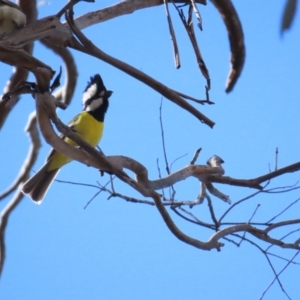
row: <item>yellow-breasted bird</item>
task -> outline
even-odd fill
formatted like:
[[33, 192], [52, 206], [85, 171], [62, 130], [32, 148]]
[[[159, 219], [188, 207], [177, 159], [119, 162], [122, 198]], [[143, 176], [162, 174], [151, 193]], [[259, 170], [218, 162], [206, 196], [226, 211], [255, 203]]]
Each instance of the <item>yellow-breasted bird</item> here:
[[26, 23], [26, 16], [18, 5], [10, 1], [6, 0], [0, 0], [0, 37], [2, 36], [10, 33], [16, 29], [21, 27], [25, 25]]
[[[91, 77], [83, 94], [82, 103], [83, 101], [83, 111], [70, 121], [71, 122], [67, 125], [84, 140], [94, 147], [98, 144], [102, 136], [104, 125], [104, 117], [109, 105], [108, 100], [112, 93], [113, 92], [106, 89], [99, 74], [97, 74]], [[42, 201], [47, 191], [58, 172], [61, 167], [71, 161], [71, 159], [60, 153], [52, 149], [47, 158], [45, 163], [41, 169], [27, 181], [23, 184], [22, 192], [30, 196], [34, 202], [40, 204]], [[64, 139], [64, 141], [73, 146], [78, 145], [68, 138], [63, 136], [60, 137]]]

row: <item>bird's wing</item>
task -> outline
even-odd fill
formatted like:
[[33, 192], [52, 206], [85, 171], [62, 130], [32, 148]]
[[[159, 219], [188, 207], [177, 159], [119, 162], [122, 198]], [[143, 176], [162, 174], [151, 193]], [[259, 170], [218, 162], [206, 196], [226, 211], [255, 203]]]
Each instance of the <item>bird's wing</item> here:
[[[76, 133], [76, 132], [75, 128], [74, 128], [78, 121], [79, 117], [80, 114], [77, 115], [66, 125], [70, 128]], [[46, 162], [50, 160], [56, 151], [55, 149], [51, 149], [51, 150], [46, 159]], [[61, 134], [60, 133], [59, 138], [64, 139], [65, 137], [65, 135]]]

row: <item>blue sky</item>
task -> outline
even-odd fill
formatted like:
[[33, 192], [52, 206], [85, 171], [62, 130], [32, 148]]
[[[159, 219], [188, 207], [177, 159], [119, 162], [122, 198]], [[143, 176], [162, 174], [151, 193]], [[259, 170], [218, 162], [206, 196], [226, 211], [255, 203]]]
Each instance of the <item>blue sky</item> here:
[[[40, 207], [25, 197], [10, 218], [6, 236], [7, 254], [0, 290], [0, 299], [227, 299], [259, 299], [274, 277], [265, 257], [255, 248], [244, 241], [239, 248], [227, 241], [221, 252], [213, 251], [207, 252], [196, 249], [177, 240], [167, 228], [155, 207], [130, 203], [118, 198], [107, 199], [109, 195], [102, 193], [84, 210], [84, 206], [98, 190], [91, 188], [55, 182]], [[207, 6], [199, 6], [202, 15], [204, 31], [196, 34], [212, 80], [211, 99], [216, 105], [195, 107], [217, 123], [212, 130], [167, 100], [163, 100], [163, 120], [166, 146], [169, 162], [186, 155], [174, 163], [173, 170], [177, 170], [189, 163], [196, 148], [203, 147], [197, 163], [202, 164], [215, 153], [224, 159], [226, 175], [237, 178], [246, 179], [262, 175], [274, 168], [275, 148], [279, 148], [279, 168], [299, 161], [299, 72], [300, 68], [299, 41], [300, 32], [299, 12], [291, 30], [281, 36], [279, 32], [281, 15], [285, 1], [268, 2], [255, 0], [250, 2], [234, 1], [243, 25], [247, 50], [244, 70], [233, 92], [225, 95], [224, 88], [229, 69], [229, 47], [227, 34], [222, 19], [210, 1]], [[159, 159], [160, 169], [165, 172], [159, 118], [161, 95], [118, 70], [98, 60], [72, 51], [77, 63], [79, 78], [74, 99], [66, 111], [58, 111], [59, 117], [66, 123], [81, 110], [81, 95], [90, 76], [100, 72], [108, 89], [114, 91], [106, 118], [101, 148], [108, 155], [127, 155], [147, 166], [151, 180], [159, 177], [155, 160]], [[104, 51], [132, 65], [159, 80], [170, 87], [200, 99], [204, 98], [204, 81], [197, 67], [194, 54], [175, 10], [171, 11], [180, 51], [182, 67], [177, 71], [174, 67], [171, 43], [163, 7], [156, 7], [111, 20], [84, 30], [85, 34]], [[29, 144], [24, 129], [29, 113], [34, 110], [34, 100], [28, 96], [22, 98], [9, 117], [1, 132], [1, 156], [0, 167], [2, 171], [0, 190], [4, 190], [14, 179], [27, 153]], [[253, 220], [257, 222], [267, 221], [300, 196], [298, 190], [287, 194], [262, 194], [234, 210], [226, 221], [248, 221], [257, 205], [261, 205]], [[108, 182], [108, 176], [100, 178], [96, 170], [74, 162], [63, 168], [56, 179], [93, 184]], [[280, 277], [285, 289], [292, 299], [296, 299], [300, 292], [297, 282], [300, 267], [292, 264]], [[194, 200], [199, 191], [198, 182], [193, 178], [176, 185], [176, 199]], [[207, 240], [212, 232], [184, 221], [170, 211], [176, 223], [185, 233], [202, 240]], [[63, 62], [37, 42], [34, 55], [57, 71]], [[221, 185], [215, 185], [230, 197], [233, 203], [255, 191], [250, 189]], [[94, 4], [80, 3], [75, 9], [75, 16], [115, 3], [105, 0]], [[270, 187], [293, 185], [300, 179], [300, 173], [293, 173], [271, 182]], [[38, 9], [40, 17], [58, 12], [61, 4], [53, 2]], [[209, 221], [209, 212], [205, 203], [193, 208], [193, 212], [200, 220]], [[276, 282], [267, 293], [264, 299], [286, 299]], [[34, 171], [41, 167], [50, 148], [44, 141]], [[280, 220], [299, 218], [299, 203], [282, 215]], [[117, 192], [140, 198], [136, 193], [121, 183], [115, 182]], [[0, 81], [3, 87], [11, 72], [11, 67], [1, 64]], [[229, 205], [213, 197], [216, 212], [219, 217]], [[295, 253], [274, 248], [273, 252], [289, 258]], [[274, 265], [279, 272], [286, 263], [274, 257]], [[281, 237], [287, 231], [276, 231], [277, 237]], [[0, 202], [1, 210], [9, 199]], [[298, 238], [296, 233], [290, 240]]]

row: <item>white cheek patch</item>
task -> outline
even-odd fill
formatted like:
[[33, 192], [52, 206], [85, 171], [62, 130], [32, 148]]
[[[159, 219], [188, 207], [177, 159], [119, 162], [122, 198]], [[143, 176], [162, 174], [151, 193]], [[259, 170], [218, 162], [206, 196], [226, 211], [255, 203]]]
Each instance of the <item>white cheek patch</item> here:
[[103, 98], [96, 98], [98, 99], [94, 99], [86, 108], [86, 111], [93, 111], [99, 107], [103, 104]]
[[82, 101], [83, 105], [84, 105], [88, 99], [92, 98], [96, 94], [97, 90], [97, 85], [96, 83], [92, 85], [83, 93], [83, 96]]

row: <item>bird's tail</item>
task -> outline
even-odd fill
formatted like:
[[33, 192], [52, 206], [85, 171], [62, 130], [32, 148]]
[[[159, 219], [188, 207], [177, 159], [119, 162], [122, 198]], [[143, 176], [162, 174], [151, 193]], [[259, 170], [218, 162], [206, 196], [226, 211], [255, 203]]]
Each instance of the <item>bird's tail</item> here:
[[47, 171], [48, 166], [47, 162], [39, 171], [28, 180], [25, 182], [22, 188], [22, 192], [25, 194], [29, 195], [34, 202], [38, 204], [40, 204], [42, 201], [50, 186], [52, 182], [56, 176], [59, 170], [60, 169], [56, 169], [51, 171]]

